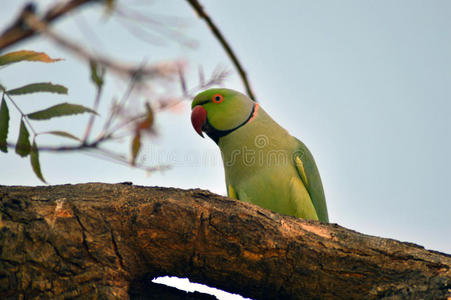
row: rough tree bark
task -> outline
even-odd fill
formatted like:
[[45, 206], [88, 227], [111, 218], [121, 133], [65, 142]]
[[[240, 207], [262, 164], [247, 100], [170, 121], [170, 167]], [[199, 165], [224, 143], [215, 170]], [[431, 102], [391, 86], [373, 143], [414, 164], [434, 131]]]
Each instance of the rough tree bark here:
[[[236, 201], [201, 190], [184, 190], [169, 188], [130, 186], [123, 184], [81, 184], [41, 187], [0, 187], [0, 298], [65, 298], [72, 297], [110, 299], [119, 298], [151, 298], [162, 291], [148, 283], [153, 277], [167, 275], [183, 277], [256, 299], [420, 299], [445, 299], [451, 296], [451, 256], [408, 243], [364, 235], [333, 224], [325, 224], [279, 215], [253, 205]], [[186, 295], [198, 300], [201, 295]]]

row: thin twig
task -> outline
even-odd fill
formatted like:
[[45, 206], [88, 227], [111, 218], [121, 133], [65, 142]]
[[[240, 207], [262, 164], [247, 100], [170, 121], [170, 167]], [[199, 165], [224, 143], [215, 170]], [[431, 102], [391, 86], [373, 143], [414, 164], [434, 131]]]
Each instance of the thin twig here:
[[[162, 38], [153, 35], [157, 40], [152, 41], [147, 38], [146, 35], [152, 35], [149, 31], [141, 29], [148, 25], [157, 35], [168, 37], [184, 46], [191, 48], [195, 48], [196, 41], [189, 39], [176, 29], [179, 28], [183, 28], [182, 24], [174, 24], [174, 19], [167, 19], [167, 15], [165, 21], [158, 20], [154, 17], [139, 12], [124, 6], [120, 6], [118, 5], [115, 10], [115, 16], [117, 16], [116, 20], [120, 21], [121, 19], [130, 23], [137, 23], [137, 28], [136, 26], [125, 28], [134, 35], [150, 42], [154, 44], [158, 40], [164, 42]], [[161, 19], [164, 16], [160, 16]], [[124, 26], [126, 26], [123, 22]]]
[[[112, 112], [105, 123], [104, 127], [102, 131], [99, 135], [99, 137], [102, 137], [111, 134], [108, 131], [111, 124], [112, 123], [119, 112], [119, 108], [120, 109], [124, 107], [126, 102], [130, 96], [135, 86], [141, 75], [140, 71], [137, 71], [132, 77], [128, 86], [119, 103], [119, 104], [113, 106]], [[142, 63], [142, 68], [144, 68], [144, 66], [145, 62]]]
[[[94, 123], [96, 115], [95, 114], [91, 114], [90, 118], [86, 127], [86, 128], [83, 139], [83, 143], [86, 143], [88, 139], [92, 129], [92, 127]], [[99, 104], [102, 92], [103, 88], [102, 90], [103, 85], [99, 85], [101, 86], [97, 86], [97, 90], [93, 108], [94, 111], [97, 111]]]
[[[224, 70], [219, 66], [217, 66], [206, 83], [202, 69], [199, 69], [199, 84], [193, 88], [189, 90], [187, 89], [186, 84], [184, 87], [182, 82], [181, 84], [182, 86], [183, 97], [193, 100], [192, 99], [199, 90], [205, 89], [211, 86], [221, 84], [229, 74], [229, 70]], [[179, 69], [179, 76], [181, 81], [185, 81], [184, 76], [183, 69]]]
[[[99, 147], [101, 141], [88, 144], [82, 144], [74, 146], [60, 146], [56, 147], [52, 146], [38, 146], [38, 152], [62, 152], [81, 151], [82, 154], [88, 155], [108, 161], [115, 163], [118, 163], [123, 165], [130, 166], [129, 161], [121, 155], [107, 150]], [[144, 170], [148, 172], [158, 171], [162, 171], [170, 168], [169, 165], [150, 166], [146, 166], [142, 164], [137, 164], [132, 167]], [[7, 143], [8, 148], [17, 149], [17, 144]], [[97, 153], [92, 151], [97, 151]]]
[[111, 129], [110, 132], [116, 132], [126, 126], [137, 121], [145, 118], [147, 114], [144, 113], [138, 116], [134, 117], [133, 117], [123, 122], [118, 124]]
[[256, 101], [254, 94], [252, 90], [248, 79], [246, 73], [234, 52], [219, 29], [214, 23], [207, 13], [205, 11], [201, 5], [197, 0], [187, 0], [187, 1], [197, 13], [200, 18], [204, 19], [213, 34], [218, 40], [235, 66], [242, 80], [245, 87], [247, 93], [250, 98]]
[[[95, 149], [99, 146], [97, 145], [103, 141], [104, 140], [96, 140], [95, 142], [89, 143], [84, 143], [86, 144], [81, 143], [77, 145], [51, 146], [38, 146], [38, 150], [40, 151], [51, 152], [68, 152], [81, 150], [94, 149]], [[11, 143], [7, 143], [8, 148], [15, 148], [18, 146], [15, 144]]]
[[28, 126], [32, 132], [35, 137], [37, 134], [33, 127], [29, 121], [26, 114], [24, 114], [22, 110], [19, 107], [14, 101], [9, 94], [8, 94], [4, 92], [4, 96], [5, 94], [9, 100], [21, 115], [21, 120], [25, 120], [24, 121]]
[[128, 160], [121, 155], [107, 150], [102, 148], [98, 148], [97, 150], [101, 153], [105, 154], [104, 155], [103, 157], [99, 156], [97, 157], [107, 159], [105, 160], [111, 159], [111, 161], [116, 163], [120, 163], [126, 166], [133, 166], [132, 167], [144, 170], [148, 172], [161, 171], [165, 170], [170, 169], [171, 165], [162, 165], [150, 167], [139, 163], [134, 165], [130, 165], [130, 164], [129, 160]]

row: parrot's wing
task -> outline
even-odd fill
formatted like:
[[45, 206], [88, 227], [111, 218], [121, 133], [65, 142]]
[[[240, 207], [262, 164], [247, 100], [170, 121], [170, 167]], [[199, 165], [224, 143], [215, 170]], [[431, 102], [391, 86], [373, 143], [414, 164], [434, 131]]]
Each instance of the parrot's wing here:
[[300, 178], [308, 192], [312, 201], [312, 203], [315, 208], [317, 214], [320, 221], [328, 222], [328, 216], [326, 203], [322, 184], [318, 169], [316, 165], [312, 155], [306, 146], [302, 142], [298, 140], [299, 144], [298, 151], [294, 155], [294, 162]]
[[312, 220], [319, 220], [319, 218], [310, 196], [302, 180], [297, 176], [291, 178], [289, 186], [290, 190], [291, 200], [294, 205], [295, 209], [295, 213], [293, 215], [297, 217]]
[[231, 184], [229, 184], [228, 187], [228, 196], [231, 198], [239, 200], [236, 192], [233, 188]]

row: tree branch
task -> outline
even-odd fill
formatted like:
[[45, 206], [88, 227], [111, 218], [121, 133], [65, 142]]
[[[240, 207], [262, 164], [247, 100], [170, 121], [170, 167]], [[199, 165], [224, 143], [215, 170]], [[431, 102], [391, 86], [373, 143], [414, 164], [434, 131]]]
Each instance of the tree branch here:
[[[30, 14], [34, 14], [35, 8], [33, 4], [29, 2], [24, 8], [17, 18], [10, 27], [6, 29], [0, 37], [0, 51], [32, 36], [36, 34], [36, 31], [34, 29], [27, 27], [24, 21], [26, 17]], [[84, 5], [89, 3], [98, 2], [98, 0], [71, 0], [63, 4], [59, 3], [56, 4], [45, 13], [41, 21], [48, 24], [53, 22], [70, 12]]]
[[0, 187], [0, 294], [7, 298], [33, 297], [48, 298], [129, 298], [150, 296], [154, 291], [148, 281], [156, 276], [169, 275], [183, 277], [256, 299], [444, 299], [451, 296], [451, 255], [426, 250], [414, 244], [364, 235], [333, 224], [325, 224], [279, 215], [253, 205], [223, 197], [201, 190], [184, 190], [158, 187], [150, 188], [118, 184], [82, 184], [38, 187]]
[[186, 0], [196, 12], [200, 18], [204, 19], [207, 24], [209, 28], [220, 43], [233, 63], [237, 70], [245, 87], [247, 93], [250, 98], [256, 101], [255, 96], [251, 88], [247, 75], [245, 71], [231, 47], [219, 29], [212, 20], [209, 16], [204, 10], [200, 3], [196, 0]]

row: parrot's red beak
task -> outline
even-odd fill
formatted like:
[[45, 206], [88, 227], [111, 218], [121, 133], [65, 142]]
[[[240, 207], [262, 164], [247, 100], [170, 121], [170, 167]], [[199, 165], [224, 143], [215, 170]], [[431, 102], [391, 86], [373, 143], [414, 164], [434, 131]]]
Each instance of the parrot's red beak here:
[[194, 128], [198, 134], [202, 137], [204, 137], [202, 131], [202, 127], [206, 124], [207, 120], [207, 112], [202, 105], [198, 105], [193, 108], [191, 115], [191, 121]]

